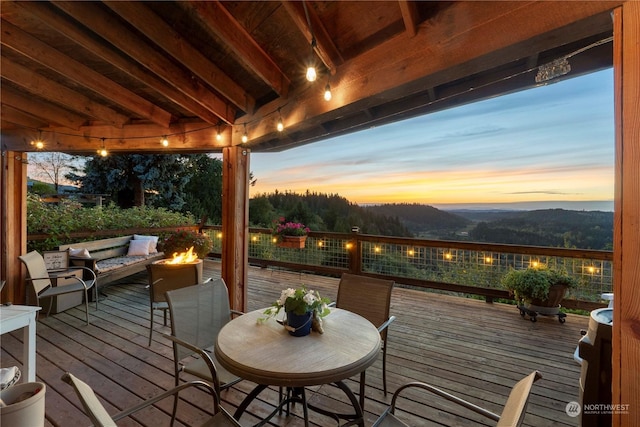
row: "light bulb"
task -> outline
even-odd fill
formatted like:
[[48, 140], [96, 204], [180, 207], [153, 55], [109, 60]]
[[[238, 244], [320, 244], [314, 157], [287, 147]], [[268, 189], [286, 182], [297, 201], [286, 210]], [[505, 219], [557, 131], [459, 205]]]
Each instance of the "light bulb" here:
[[248, 141], [248, 136], [245, 132], [242, 136], [242, 142], [245, 143]]
[[330, 101], [332, 97], [331, 89], [329, 84], [327, 84], [325, 88], [324, 97], [324, 98], [326, 101]]
[[218, 131], [216, 135], [216, 139], [219, 143], [222, 139], [222, 134]]
[[315, 81], [317, 77], [317, 74], [315, 68], [316, 67], [310, 66], [307, 69], [306, 73], [306, 77], [309, 82], [311, 82]]
[[277, 124], [277, 129], [280, 133], [281, 132], [284, 130], [284, 126], [281, 118], [279, 118]]
[[161, 141], [161, 143], [164, 147], [168, 147], [169, 146], [169, 142], [167, 138], [165, 137], [163, 137]]
[[108, 153], [106, 149], [107, 148], [102, 148], [97, 151], [100, 156], [105, 157], [109, 154]]

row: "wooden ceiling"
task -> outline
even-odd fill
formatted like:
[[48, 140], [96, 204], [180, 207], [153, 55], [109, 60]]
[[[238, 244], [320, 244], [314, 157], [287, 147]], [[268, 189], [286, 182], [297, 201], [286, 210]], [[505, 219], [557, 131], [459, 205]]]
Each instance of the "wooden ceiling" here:
[[[1, 116], [2, 150], [36, 151], [32, 141], [42, 136], [46, 151], [92, 153], [103, 144], [112, 152], [216, 152], [226, 146], [242, 144], [241, 135], [248, 134], [247, 147], [254, 151], [275, 151], [533, 86], [539, 66], [588, 46], [592, 47], [570, 58], [571, 71], [566, 78], [612, 66], [610, 40], [612, 25], [609, 11], [621, 2], [516, 1], [512, 2], [370, 1], [292, 1], [261, 1], [57, 2], [1, 1]], [[319, 78], [308, 83], [303, 75], [310, 59], [317, 63]], [[328, 83], [334, 96], [327, 102], [322, 97]], [[167, 136], [171, 145], [165, 148], [160, 145], [161, 136]], [[286, 129], [278, 133], [276, 123], [281, 117]], [[219, 130], [223, 140], [215, 139]]]

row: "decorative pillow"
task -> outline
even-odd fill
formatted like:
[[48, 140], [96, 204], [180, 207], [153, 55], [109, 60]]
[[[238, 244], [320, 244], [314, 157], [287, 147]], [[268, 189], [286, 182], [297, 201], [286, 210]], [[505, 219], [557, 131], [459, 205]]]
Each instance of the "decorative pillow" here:
[[68, 248], [69, 255], [70, 257], [83, 258], [89, 258], [91, 257], [89, 252], [88, 249], [84, 248], [79, 248], [75, 249], [70, 247], [71, 248]]
[[128, 252], [127, 256], [145, 256], [149, 255], [149, 240], [131, 240], [129, 244]]
[[149, 254], [154, 254], [158, 252], [157, 247], [158, 240], [159, 238], [158, 236], [144, 235], [140, 235], [134, 234], [133, 239], [136, 240], [145, 240], [149, 241]]

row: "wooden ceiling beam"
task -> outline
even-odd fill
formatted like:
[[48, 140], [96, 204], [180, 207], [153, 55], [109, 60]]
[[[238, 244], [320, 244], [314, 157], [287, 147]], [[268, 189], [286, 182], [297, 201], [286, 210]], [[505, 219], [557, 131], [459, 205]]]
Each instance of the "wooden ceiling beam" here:
[[5, 20], [1, 20], [1, 44], [6, 46], [58, 73], [95, 92], [119, 105], [123, 108], [153, 122], [167, 127], [171, 120], [171, 114], [126, 89], [81, 63], [56, 50], [21, 30]]
[[208, 29], [214, 33], [237, 55], [238, 59], [254, 72], [281, 97], [286, 97], [289, 91], [291, 82], [271, 56], [266, 53], [250, 34], [246, 30], [228, 11], [219, 1], [208, 1], [204, 2], [187, 2], [181, 3], [182, 7], [199, 15]]
[[[303, 127], [315, 127], [326, 121], [343, 116], [342, 110], [362, 110], [396, 100], [429, 87], [433, 87], [494, 68], [501, 63], [507, 63], [531, 54], [564, 45], [605, 31], [612, 26], [606, 15], [615, 4], [608, 2], [586, 2], [579, 8], [572, 7], [571, 3], [559, 2], [528, 3], [512, 2], [455, 2], [444, 11], [440, 21], [450, 24], [426, 27], [413, 38], [397, 37], [343, 65], [332, 80], [333, 99], [328, 103], [318, 97], [309, 97], [302, 91], [291, 94], [287, 104], [293, 107], [281, 110], [289, 131], [293, 132]], [[275, 100], [259, 109], [253, 117], [247, 117], [250, 146], [254, 151], [260, 151], [260, 144], [278, 137], [275, 131], [262, 118], [285, 104]], [[458, 22], [473, 22], [474, 26], [460, 26]], [[440, 40], [439, 44], [427, 43], [426, 40]], [[553, 35], [541, 36], [555, 30]]]
[[176, 104], [207, 122], [213, 124], [218, 123], [221, 119], [209, 109], [204, 107], [151, 72], [137, 63], [129, 60], [112, 49], [101, 44], [98, 39], [90, 36], [77, 25], [66, 20], [60, 14], [54, 13], [44, 2], [31, 2], [19, 1], [12, 2], [10, 6], [17, 6], [26, 14], [41, 21], [43, 25], [47, 25], [59, 33], [72, 40], [111, 64], [126, 74], [147, 85]]
[[417, 32], [417, 28], [419, 21], [419, 15], [415, 1], [403, 0], [398, 0], [399, 5], [402, 15], [403, 21], [405, 26], [406, 34], [410, 37], [414, 37]]
[[90, 29], [166, 82], [183, 93], [197, 103], [217, 116], [226, 123], [233, 123], [235, 119], [236, 109], [222, 98], [205, 87], [202, 82], [178, 66], [156, 50], [155, 46], [151, 46], [143, 41], [127, 27], [89, 2], [62, 1], [52, 3], [57, 7]]
[[129, 119], [125, 116], [109, 108], [95, 102], [83, 95], [67, 87], [46, 78], [2, 56], [2, 77], [25, 89], [29, 92], [60, 105], [66, 106], [80, 113], [101, 121], [104, 121], [116, 127], [122, 127]]
[[[180, 121], [172, 123], [168, 129], [153, 123], [129, 123], [120, 128], [104, 125], [83, 126], [78, 132], [65, 132], [64, 136], [56, 134], [56, 130], [43, 130], [43, 138], [47, 140], [47, 149], [51, 151], [59, 151], [72, 154], [85, 155], [94, 154], [97, 149], [101, 147], [103, 137], [106, 149], [110, 152], [167, 153], [200, 153], [221, 152], [225, 146], [230, 146], [232, 126], [220, 126], [222, 139], [219, 143], [216, 138], [218, 127], [202, 122]], [[36, 136], [33, 130], [23, 129], [3, 130], [3, 144], [17, 151], [35, 151], [28, 143]], [[161, 135], [167, 135], [169, 146], [164, 148], [160, 143]], [[145, 134], [149, 137], [140, 137]]]
[[185, 66], [206, 83], [215, 89], [241, 110], [245, 112], [252, 112], [255, 106], [255, 99], [222, 70], [188, 42], [175, 30], [142, 2], [109, 1], [104, 3], [112, 10]]
[[307, 7], [312, 29], [310, 29], [306, 17], [303, 4], [299, 1], [288, 1], [281, 1], [285, 9], [292, 19], [295, 24], [307, 40], [310, 46], [315, 35], [316, 43], [315, 51], [332, 75], [336, 73], [337, 67], [343, 64], [344, 60], [339, 50], [338, 50], [326, 29], [312, 7]]
[[46, 126], [48, 124], [40, 119], [41, 118], [37, 118], [30, 114], [25, 113], [14, 108], [9, 105], [5, 104], [3, 99], [3, 101], [0, 105], [0, 120], [11, 123], [19, 126], [28, 128], [33, 129], [38, 129]]
[[13, 90], [7, 87], [7, 85], [2, 85], [0, 97], [2, 103], [23, 111], [27, 111], [37, 117], [41, 118], [49, 123], [64, 126], [70, 129], [77, 130], [86, 122], [85, 118], [68, 110], [48, 102], [34, 98], [28, 98]]

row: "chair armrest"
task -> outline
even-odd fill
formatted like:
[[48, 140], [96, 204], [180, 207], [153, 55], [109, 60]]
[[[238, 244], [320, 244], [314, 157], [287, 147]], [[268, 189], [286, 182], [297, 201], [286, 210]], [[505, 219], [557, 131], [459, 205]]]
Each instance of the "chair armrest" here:
[[205, 362], [208, 366], [215, 384], [218, 384], [217, 375], [217, 370], [213, 361], [206, 350], [193, 345], [172, 335], [167, 334], [163, 334], [163, 336], [171, 340], [176, 344], [188, 349], [202, 357]]
[[131, 407], [112, 416], [113, 421], [117, 421], [130, 415], [169, 396], [175, 395], [184, 389], [191, 387], [203, 388], [212, 395], [214, 406], [214, 413], [218, 413], [220, 410], [219, 398], [214, 389], [211, 385], [203, 381], [189, 381], [171, 389], [161, 394], [144, 401], [137, 405]]
[[378, 326], [378, 331], [381, 332], [389, 326], [396, 318], [395, 316], [390, 316], [379, 328]]
[[231, 309], [230, 311], [233, 318], [233, 316], [240, 316], [246, 314], [243, 312]]
[[334, 301], [335, 302], [331, 302], [326, 306], [331, 307], [336, 307], [336, 302]]
[[476, 405], [428, 384], [420, 382], [412, 382], [407, 384], [406, 384], [397, 389], [392, 398], [390, 409], [390, 413], [394, 413], [395, 409], [396, 401], [401, 391], [410, 388], [419, 388], [433, 393], [447, 400], [462, 406], [470, 410], [495, 421], [500, 421], [500, 416], [483, 408]]

